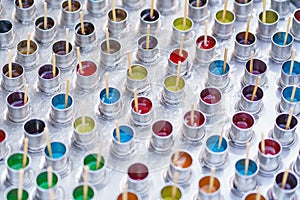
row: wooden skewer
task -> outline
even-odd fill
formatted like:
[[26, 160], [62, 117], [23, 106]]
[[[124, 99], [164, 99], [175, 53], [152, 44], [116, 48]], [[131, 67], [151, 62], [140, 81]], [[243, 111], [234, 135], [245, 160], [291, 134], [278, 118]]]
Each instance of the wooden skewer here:
[[180, 46], [179, 51], [179, 56], [182, 57], [183, 56], [183, 52], [182, 54], [183, 51], [184, 39], [184, 37], [185, 37], [183, 33], [181, 36]]
[[262, 20], [263, 23], [266, 23], [266, 0], [263, 0], [263, 7]]
[[66, 54], [70, 53], [69, 52], [69, 28], [66, 28], [66, 48], [65, 46], [66, 50]]
[[23, 8], [22, 0], [18, 0], [19, 6], [22, 10]]
[[134, 100], [135, 110], [138, 114], [139, 112], [138, 99], [137, 93], [137, 89], [135, 87], [134, 92]]
[[8, 72], [9, 78], [12, 78], [12, 53], [10, 49], [8, 51], [8, 70], [9, 74]]
[[224, 131], [224, 124], [222, 128], [222, 129], [218, 142], [218, 149], [220, 149], [222, 144]]
[[295, 57], [296, 51], [297, 50], [293, 49], [291, 57], [291, 61], [289, 75], [292, 75], [294, 64]]
[[82, 63], [80, 51], [80, 48], [79, 47], [75, 48], [77, 49], [77, 57], [79, 66], [79, 70], [82, 75], [84, 73]]
[[69, 86], [70, 80], [68, 77], [66, 80], [66, 86], [65, 101], [65, 108], [68, 108], [68, 103], [69, 97], [68, 99], [69, 95]]
[[28, 84], [25, 84], [24, 89], [24, 104], [26, 104], [28, 100]]
[[187, 14], [187, 10], [188, 0], [185, 0], [184, 10], [183, 25], [183, 30], [186, 30], [186, 24]]
[[222, 73], [225, 74], [226, 72], [227, 64], [227, 60], [228, 48], [225, 48], [224, 57], [223, 65], [223, 69]]
[[256, 80], [256, 83], [253, 90], [251, 98], [251, 101], [254, 101], [255, 97], [258, 87], [259, 82], [261, 77], [259, 75]]
[[88, 192], [88, 170], [89, 168], [86, 164], [84, 167], [83, 181], [84, 179], [83, 192], [83, 200], [87, 200]]
[[257, 192], [255, 200], [261, 200], [261, 191], [260, 186], [257, 191]]
[[208, 32], [208, 20], [205, 20], [205, 30], [204, 39], [204, 43], [205, 47], [207, 44], [207, 40], [208, 36], [207, 38]]
[[72, 4], [71, 0], [68, 0], [68, 8], [69, 12], [72, 12]]
[[251, 19], [251, 14], [249, 14], [248, 17], [246, 29], [244, 42], [245, 46], [248, 42], [249, 32], [250, 23]]
[[244, 0], [244, 4], [248, 3], [248, 0]]
[[116, 120], [115, 124], [116, 122], [116, 137], [118, 142], [121, 142], [120, 135], [120, 131], [118, 121]]
[[290, 99], [291, 104], [294, 100], [294, 99], [297, 87], [294, 85], [292, 91]]
[[250, 60], [250, 62], [249, 71], [251, 75], [253, 73], [253, 69], [254, 57], [254, 51], [251, 51]]
[[28, 138], [24, 138], [24, 144], [23, 155], [22, 166], [24, 169], [27, 163], [28, 148]]
[[200, 7], [200, 0], [197, 0], [196, 3], [196, 7]]
[[109, 98], [109, 85], [108, 72], [105, 73], [105, 77], [106, 91], [106, 98]]
[[249, 157], [250, 143], [248, 142], [246, 146], [246, 152], [245, 167], [245, 173], [243, 174], [247, 175], [248, 174], [249, 162]]
[[122, 200], [128, 200], [128, 186], [126, 183], [123, 189]]
[[152, 0], [151, 4], [150, 15], [150, 19], [152, 19], [154, 14], [154, 6], [155, 0]]
[[51, 166], [48, 166], [47, 171], [47, 172], [48, 188], [50, 189], [49, 192], [49, 198], [50, 200], [54, 200], [54, 195], [52, 187], [53, 177], [53, 173], [52, 175], [53, 170]]
[[22, 200], [23, 192], [23, 183], [24, 173], [24, 169], [20, 169], [19, 172], [19, 179], [18, 192], [17, 194], [18, 200]]
[[116, 16], [115, 3], [115, 2], [116, 1], [112, 0], [111, 7], [112, 5], [112, 13], [113, 21], [116, 22], [117, 21]]
[[176, 91], [178, 88], [180, 77], [181, 65], [181, 61], [178, 61], [177, 74], [175, 85]]
[[264, 135], [262, 132], [261, 137], [261, 149], [263, 154], [265, 154], [265, 144]]
[[128, 66], [129, 77], [132, 78], [133, 77], [132, 72], [131, 63], [131, 59], [130, 52], [127, 52], [127, 56]]
[[47, 143], [47, 147], [48, 153], [50, 158], [53, 158], [52, 150], [50, 140], [49, 134], [49, 130], [48, 127], [45, 127], [44, 129]]
[[209, 181], [209, 184], [208, 193], [212, 193], [214, 189], [214, 182], [215, 176], [214, 178], [215, 174], [215, 167], [212, 167], [211, 169], [211, 173]]
[[226, 14], [227, 10], [228, 0], [225, 0], [224, 9], [223, 8], [222, 22], [224, 23], [225, 22]]
[[287, 120], [285, 129], [288, 130], [290, 127], [290, 125], [292, 118], [294, 110], [294, 108], [293, 106], [290, 110], [290, 112]]
[[179, 172], [175, 172], [174, 177], [174, 184], [172, 188], [172, 198], [170, 199], [175, 200], [176, 199], [177, 189], [177, 185], [179, 177]]
[[109, 34], [108, 29], [105, 29], [106, 39], [106, 41], [107, 53], [111, 54], [110, 53], [110, 45]]
[[47, 2], [44, 2], [44, 30], [48, 29], [47, 28]]
[[99, 148], [97, 156], [96, 168], [97, 170], [100, 166], [102, 154], [102, 148], [103, 144], [102, 139], [99, 144]]
[[81, 34], [84, 35], [85, 35], [85, 31], [84, 24], [83, 14], [82, 11], [79, 12], [80, 18], [81, 30]]
[[175, 151], [177, 152], [174, 154], [173, 160], [173, 164], [176, 166], [181, 166], [181, 163], [179, 161], [180, 158], [179, 151]]
[[290, 16], [288, 19], [288, 21], [285, 34], [284, 41], [283, 45], [286, 45], [289, 33], [291, 18]]
[[195, 119], [194, 112], [195, 112], [194, 108], [194, 104], [192, 104], [191, 109], [191, 117], [190, 115], [191, 119], [191, 125], [193, 128]]
[[56, 60], [55, 53], [52, 53], [52, 73], [53, 79], [56, 75]]
[[149, 48], [150, 42], [150, 26], [148, 23], [147, 27], [146, 38], [146, 50], [150, 49]]
[[29, 55], [30, 53], [30, 43], [31, 39], [30, 41], [31, 35], [31, 33], [28, 33], [27, 42], [27, 53], [25, 54]]
[[285, 189], [286, 184], [288, 177], [289, 172], [288, 171], [290, 170], [286, 169], [283, 175], [281, 188], [284, 189]]

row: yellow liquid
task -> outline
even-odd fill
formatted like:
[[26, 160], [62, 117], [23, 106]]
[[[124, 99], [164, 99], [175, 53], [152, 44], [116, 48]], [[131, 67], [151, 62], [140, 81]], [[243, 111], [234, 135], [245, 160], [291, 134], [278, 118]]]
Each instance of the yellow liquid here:
[[132, 75], [130, 77], [131, 79], [136, 80], [142, 80], [146, 78], [144, 77], [146, 77], [144, 73], [137, 71], [136, 72], [132, 72]]
[[177, 88], [174, 84], [174, 86], [168, 86], [167, 89], [174, 92], [177, 91], [181, 90], [182, 89], [179, 85]]
[[79, 133], [87, 133], [93, 130], [94, 126], [88, 123], [83, 124], [85, 125], [81, 124], [80, 124], [76, 127], [76, 131]]

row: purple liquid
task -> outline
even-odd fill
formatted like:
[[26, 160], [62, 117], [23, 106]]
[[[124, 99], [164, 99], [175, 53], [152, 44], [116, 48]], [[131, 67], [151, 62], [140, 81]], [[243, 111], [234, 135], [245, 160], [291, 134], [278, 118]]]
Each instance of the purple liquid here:
[[[279, 127], [283, 129], [286, 129], [286, 124], [278, 124]], [[287, 130], [291, 129], [290, 128], [290, 126], [289, 126]]]
[[18, 100], [13, 102], [12, 101], [11, 106], [15, 107], [19, 107], [24, 106], [24, 101], [22, 100]]
[[51, 71], [47, 71], [41, 74], [41, 78], [46, 79], [53, 79], [53, 72]]
[[66, 55], [66, 51], [64, 50], [59, 50], [55, 52], [56, 54], [61, 55]]
[[[247, 97], [245, 98], [251, 101], [252, 95], [253, 94], [248, 94], [244, 97]], [[253, 101], [257, 101], [258, 99], [258, 98], [256, 94]]]

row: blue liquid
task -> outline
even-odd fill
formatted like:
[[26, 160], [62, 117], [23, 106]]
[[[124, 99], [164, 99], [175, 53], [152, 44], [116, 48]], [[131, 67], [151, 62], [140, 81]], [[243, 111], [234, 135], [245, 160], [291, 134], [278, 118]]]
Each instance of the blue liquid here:
[[[224, 61], [222, 60], [216, 60], [212, 62], [209, 66], [209, 70], [212, 74], [217, 75], [223, 75], [223, 67]], [[229, 68], [230, 69], [228, 64], [226, 62], [226, 69], [224, 74], [226, 74], [229, 72]]]
[[[133, 137], [133, 131], [130, 127], [126, 126], [121, 126], [119, 127], [120, 131], [120, 142], [122, 143], [129, 142]], [[114, 139], [117, 140], [118, 140], [116, 134], [116, 129], [114, 129], [113, 134]]]
[[120, 93], [117, 89], [110, 87], [109, 88], [109, 96], [107, 99], [106, 94], [106, 89], [103, 89], [100, 93], [100, 97], [101, 101], [107, 104], [112, 104], [117, 102], [118, 100], [119, 102], [120, 97]]
[[[286, 87], [283, 91], [283, 97], [288, 101], [290, 101], [291, 93], [292, 95], [293, 86], [290, 86]], [[295, 96], [293, 102], [299, 102], [300, 98], [300, 90], [298, 87], [296, 90]]]
[[211, 136], [211, 138], [210, 136], [206, 142], [206, 146], [212, 151], [218, 153], [225, 151], [227, 148], [227, 143], [225, 139], [223, 137], [222, 140], [220, 148], [218, 148], [219, 136]]
[[[274, 33], [272, 40], [273, 38], [273, 40], [277, 45], [284, 46], [284, 44], [285, 32], [279, 32], [275, 34]], [[292, 42], [292, 38], [290, 34], [289, 33], [286, 43], [286, 45], [290, 44]]]
[[[292, 75], [295, 76], [300, 74], [300, 63], [296, 61], [294, 61], [294, 67], [293, 65]], [[283, 64], [282, 69], [284, 73], [289, 75], [291, 63], [291, 61], [287, 61]]]
[[[63, 143], [57, 142], [53, 142], [49, 145], [51, 145], [52, 155], [53, 155], [53, 159], [58, 159], [64, 156], [66, 152], [66, 147]], [[47, 146], [45, 149], [45, 153], [47, 157], [50, 157]]]
[[[235, 167], [238, 173], [242, 175], [245, 175], [245, 159], [240, 159], [242, 160], [237, 161], [235, 165]], [[249, 176], [253, 174], [258, 170], [257, 166], [255, 162], [251, 160], [249, 160], [249, 164], [247, 176]]]
[[[52, 105], [56, 108], [61, 110], [65, 109], [65, 94], [59, 94], [55, 96], [54, 96], [52, 100]], [[72, 104], [72, 99], [69, 95], [68, 97], [68, 106], [69, 108]]]

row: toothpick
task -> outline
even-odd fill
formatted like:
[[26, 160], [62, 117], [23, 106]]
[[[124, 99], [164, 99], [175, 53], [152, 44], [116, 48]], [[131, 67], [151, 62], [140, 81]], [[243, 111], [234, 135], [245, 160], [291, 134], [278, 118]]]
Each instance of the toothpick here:
[[131, 63], [131, 59], [130, 52], [127, 52], [127, 56], [128, 66], [129, 77], [132, 78], [132, 72]]
[[197, 0], [196, 3], [196, 7], [200, 7], [200, 0]]
[[18, 0], [19, 6], [22, 10], [23, 8], [22, 0]]
[[207, 41], [208, 29], [208, 20], [205, 20], [205, 28], [204, 32], [205, 30], [204, 39], [204, 45], [206, 46], [207, 45]]
[[99, 144], [99, 148], [97, 156], [96, 168], [97, 170], [100, 166], [102, 154], [102, 148], [103, 144], [102, 139]]
[[24, 173], [24, 169], [20, 169], [19, 172], [19, 183], [17, 197], [18, 195], [18, 200], [22, 200], [23, 192], [23, 183]]
[[28, 84], [25, 84], [24, 89], [24, 104], [26, 104], [28, 100]]
[[175, 200], [176, 199], [177, 189], [177, 185], [179, 177], [179, 172], [175, 172], [174, 177], [174, 184], [172, 188], [172, 200]]
[[253, 73], [253, 69], [254, 55], [254, 51], [251, 51], [250, 60], [250, 62], [249, 71], [251, 75]]
[[81, 55], [80, 52], [80, 48], [79, 47], [75, 48], [77, 49], [77, 56], [79, 67], [80, 73], [83, 74], [84, 73], [82, 65]]
[[284, 41], [283, 45], [286, 45], [289, 33], [291, 18], [290, 16], [288, 19], [288, 21], [285, 34]]
[[266, 23], [266, 0], [263, 0], [263, 7], [262, 20], [263, 23]]
[[184, 10], [183, 25], [183, 30], [186, 30], [186, 24], [187, 14], [187, 10], [188, 0], [185, 0]]
[[180, 45], [179, 52], [179, 56], [182, 57], [183, 55], [182, 50], [183, 52], [184, 38], [185, 37], [184, 34], [182, 34], [181, 37]]
[[256, 83], [253, 90], [251, 98], [251, 101], [254, 101], [255, 97], [258, 87], [259, 82], [261, 77], [259, 75], [256, 80]]
[[211, 173], [209, 181], [209, 184], [208, 193], [212, 193], [214, 188], [214, 182], [215, 176], [214, 178], [215, 174], [215, 167], [212, 167], [211, 169]]
[[147, 27], [146, 38], [146, 50], [150, 49], [149, 48], [150, 38], [150, 26], [148, 23]]
[[47, 147], [48, 153], [50, 158], [53, 158], [52, 150], [50, 140], [49, 134], [49, 130], [48, 127], [45, 127], [44, 129], [47, 143]]
[[69, 52], [69, 28], [66, 28], [66, 48], [65, 46], [66, 50], [66, 54], [70, 53]]
[[116, 125], [116, 137], [118, 142], [121, 142], [120, 135], [120, 131], [118, 121], [117, 120], [115, 121]]
[[224, 131], [224, 124], [223, 124], [220, 136], [219, 135], [218, 145], [218, 149], [220, 149], [222, 144]]
[[128, 186], [129, 185], [125, 184], [123, 190], [122, 196], [122, 200], [128, 200]]
[[255, 200], [261, 200], [261, 188], [259, 187], [257, 191], [257, 192]]
[[294, 64], [294, 62], [296, 51], [297, 50], [293, 49], [291, 57], [291, 61], [289, 75], [292, 75]]
[[249, 155], [250, 143], [248, 142], [246, 146], [246, 152], [245, 167], [245, 175], [249, 174], [248, 173], [249, 163]]
[[264, 155], [265, 153], [265, 144], [264, 135], [262, 132], [261, 137], [261, 150]]
[[55, 53], [52, 53], [52, 73], [53, 79], [56, 75], [56, 60]]
[[177, 75], [175, 85], [176, 90], [177, 90], [179, 83], [180, 77], [180, 73], [181, 69], [180, 71], [181, 67], [181, 61], [178, 61]]
[[116, 13], [115, 6], [115, 2], [116, 1], [112, 0], [111, 7], [112, 5], [112, 13], [113, 21], [116, 22], [117, 21], [116, 18]]
[[53, 171], [51, 166], [48, 166], [47, 169], [47, 174], [48, 188], [51, 189], [52, 187], [53, 178], [52, 171]]
[[227, 64], [227, 60], [228, 48], [225, 48], [224, 56], [223, 67], [223, 72], [221, 73], [225, 74], [226, 72]]
[[297, 87], [294, 85], [292, 91], [290, 99], [291, 104], [294, 100], [294, 99]]
[[244, 0], [244, 4], [248, 3], [248, 0]]
[[251, 13], [250, 15], [249, 13], [248, 18], [246, 29], [244, 42], [245, 46], [248, 42], [249, 32], [250, 23], [251, 19]]
[[193, 128], [194, 124], [194, 119], [195, 121], [194, 115], [194, 111], [195, 113], [194, 108], [194, 104], [192, 104], [191, 109], [191, 117], [190, 115], [191, 119], [191, 125]]
[[48, 29], [47, 28], [47, 2], [44, 2], [44, 30]]
[[138, 114], [139, 112], [138, 101], [137, 90], [135, 87], [134, 92], [134, 100], [135, 110]]
[[154, 11], [154, 4], [155, 0], [152, 0], [151, 4], [150, 15], [150, 19], [154, 18], [153, 17]]
[[290, 170], [286, 169], [283, 175], [281, 188], [284, 189], [285, 189], [286, 184], [288, 177], [289, 171]]
[[8, 51], [8, 70], [9, 74], [8, 72], [9, 78], [12, 78], [12, 53], [10, 49]]
[[107, 27], [105, 30], [106, 37], [106, 41], [107, 53], [111, 54], [110, 53], [110, 46], [109, 33]]
[[22, 168], [26, 168], [25, 167], [27, 163], [28, 148], [28, 138], [25, 137], [24, 139], [23, 156]]
[[174, 154], [173, 160], [173, 164], [176, 166], [181, 166], [181, 163], [179, 163], [179, 157], [180, 159], [179, 151], [176, 151]]
[[224, 23], [225, 22], [226, 14], [227, 10], [228, 0], [225, 0], [224, 9], [223, 8], [222, 22]]
[[71, 0], [68, 0], [68, 8], [69, 12], [72, 12], [72, 5]]
[[84, 22], [83, 15], [82, 11], [79, 12], [80, 18], [81, 30], [81, 34], [84, 35], [85, 35], [85, 31], [84, 28], [85, 30], [84, 26]]
[[83, 192], [83, 200], [87, 200], [88, 192], [88, 170], [89, 168], [86, 164], [84, 167], [83, 181], [84, 179]]
[[105, 77], [106, 91], [106, 98], [109, 98], [109, 84], [108, 80], [109, 82], [108, 77], [108, 72], [105, 73]]
[[70, 80], [68, 77], [66, 80], [66, 86], [65, 101], [65, 108], [68, 108], [68, 103], [69, 89], [69, 84]]
[[30, 43], [31, 33], [28, 33], [27, 42], [27, 55], [31, 54], [30, 53]]
[[294, 108], [293, 106], [290, 110], [290, 112], [287, 120], [285, 129], [288, 130], [289, 129], [293, 114], [294, 110]]

